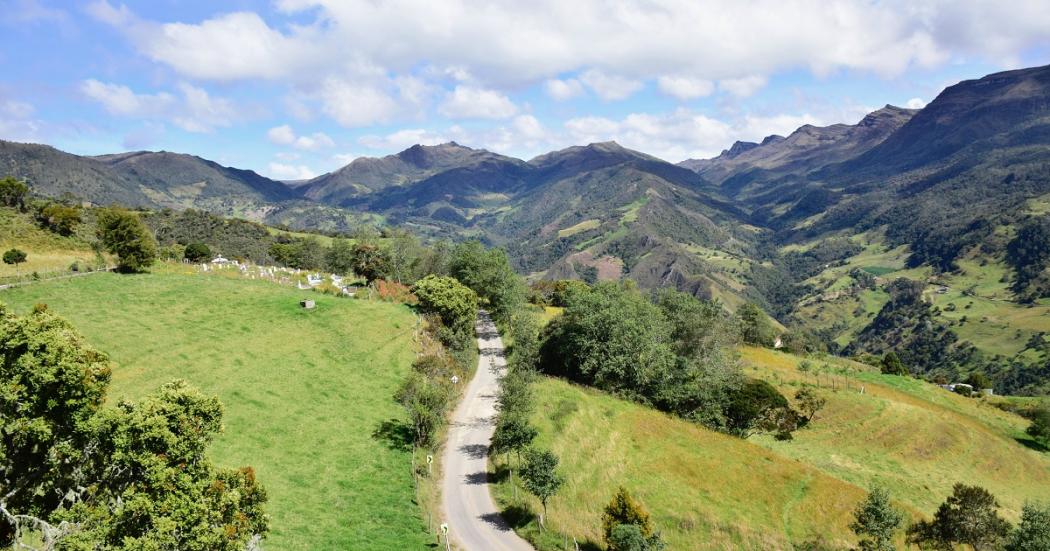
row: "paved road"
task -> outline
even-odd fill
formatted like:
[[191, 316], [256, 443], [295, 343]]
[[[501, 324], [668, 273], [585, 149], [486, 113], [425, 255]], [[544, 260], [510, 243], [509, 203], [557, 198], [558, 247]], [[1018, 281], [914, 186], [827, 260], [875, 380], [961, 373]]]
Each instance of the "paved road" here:
[[494, 430], [495, 400], [498, 388], [498, 377], [505, 367], [502, 342], [495, 325], [484, 311], [479, 317], [476, 327], [480, 356], [477, 370], [454, 414], [448, 436], [443, 463], [442, 504], [452, 541], [458, 548], [468, 551], [533, 551], [532, 546], [515, 534], [500, 516], [489, 492], [487, 476], [487, 458], [489, 444]]

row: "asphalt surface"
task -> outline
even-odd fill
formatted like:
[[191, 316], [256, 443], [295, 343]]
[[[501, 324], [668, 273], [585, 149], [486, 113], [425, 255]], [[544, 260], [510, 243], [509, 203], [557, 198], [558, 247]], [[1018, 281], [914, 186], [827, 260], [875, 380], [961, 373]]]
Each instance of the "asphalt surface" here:
[[534, 551], [532, 546], [513, 532], [500, 515], [490, 494], [488, 480], [488, 449], [493, 432], [496, 412], [495, 401], [498, 389], [498, 378], [505, 368], [504, 348], [497, 329], [484, 311], [479, 317], [476, 327], [480, 352], [479, 363], [474, 377], [468, 385], [462, 401], [454, 412], [448, 435], [443, 461], [442, 506], [452, 543], [456, 548], [468, 551]]

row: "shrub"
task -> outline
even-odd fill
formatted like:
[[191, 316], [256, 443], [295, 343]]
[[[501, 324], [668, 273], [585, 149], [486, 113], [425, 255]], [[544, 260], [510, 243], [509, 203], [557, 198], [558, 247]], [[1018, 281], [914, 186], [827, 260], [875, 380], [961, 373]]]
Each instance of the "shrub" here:
[[202, 262], [212, 258], [212, 252], [208, 245], [198, 242], [187, 245], [183, 253], [185, 259], [191, 262]]

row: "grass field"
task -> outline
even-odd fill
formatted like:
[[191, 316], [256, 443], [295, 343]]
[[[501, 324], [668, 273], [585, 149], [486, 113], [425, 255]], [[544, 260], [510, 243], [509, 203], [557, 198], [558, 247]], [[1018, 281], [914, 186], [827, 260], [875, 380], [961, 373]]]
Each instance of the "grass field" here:
[[[619, 485], [624, 485], [644, 503], [672, 549], [784, 549], [822, 535], [838, 546], [856, 545], [848, 526], [853, 507], [874, 484], [885, 485], [898, 505], [914, 518], [931, 515], [957, 481], [986, 487], [999, 498], [1004, 516], [1015, 522], [1025, 500], [1044, 499], [1050, 484], [1050, 452], [1042, 451], [1023, 434], [1027, 421], [981, 400], [964, 398], [916, 379], [888, 376], [847, 360], [831, 359], [836, 369], [850, 367], [849, 391], [842, 373], [834, 375], [834, 384], [823, 374], [817, 390], [829, 400], [812, 425], [796, 432], [794, 441], [782, 442], [761, 434], [745, 441], [724, 435], [599, 392], [545, 377], [536, 386], [537, 405], [533, 420], [540, 433], [537, 443], [558, 453], [567, 483], [549, 505], [548, 532], [541, 532], [529, 512], [539, 512], [539, 502], [519, 488], [515, 499], [500, 457], [495, 461], [498, 500], [507, 508], [509, 520], [542, 550], [561, 550], [565, 535], [598, 544], [601, 511]], [[798, 357], [769, 350], [744, 347], [740, 355], [748, 374], [770, 381], [791, 398], [800, 386], [818, 384], [813, 375], [798, 372]]]
[[[957, 482], [981, 485], [997, 496], [1007, 517], [1015, 521], [1025, 500], [1044, 499], [1050, 486], [1050, 453], [1043, 452], [1023, 434], [1029, 422], [1016, 415], [1007, 413], [979, 399], [965, 398], [918, 379], [886, 375], [847, 360], [831, 359], [835, 368], [849, 367], [855, 370], [849, 379], [850, 390], [845, 390], [846, 379], [839, 373], [831, 384], [824, 375], [818, 391], [829, 401], [813, 425], [797, 432], [793, 442], [779, 442], [765, 435], [751, 439], [781, 456], [806, 463], [833, 477], [865, 488], [877, 482], [886, 486], [897, 500], [930, 515]], [[798, 372], [798, 357], [765, 349], [746, 348], [742, 355], [748, 373], [773, 383], [788, 397], [804, 384], [817, 384], [815, 375]]]
[[564, 488], [549, 502], [548, 534], [540, 534], [534, 521], [527, 524], [518, 504], [525, 504], [534, 512], [541, 510], [538, 502], [519, 488], [516, 501], [504, 476], [497, 490], [498, 499], [510, 508], [509, 520], [544, 550], [562, 549], [562, 533], [593, 544], [601, 542], [601, 511], [622, 484], [652, 512], [654, 522], [671, 549], [791, 549], [791, 544], [823, 534], [839, 542], [849, 541], [849, 511], [864, 496], [861, 489], [831, 477], [803, 463], [787, 459], [750, 442], [713, 432], [688, 422], [591, 390], [544, 377], [536, 386], [537, 408], [533, 420], [540, 432], [537, 445], [553, 450], [561, 459], [561, 472], [568, 477]]
[[39, 301], [71, 321], [94, 345], [110, 354], [116, 364], [109, 400], [140, 397], [172, 379], [182, 377], [206, 393], [217, 395], [225, 406], [225, 432], [212, 444], [211, 455], [218, 464], [232, 467], [252, 464], [270, 495], [271, 532], [264, 546], [269, 549], [418, 549], [430, 542], [414, 499], [409, 453], [374, 434], [383, 422], [403, 416], [391, 397], [414, 359], [414, 314], [403, 306], [309, 294], [317, 303], [316, 311], [302, 310], [297, 303], [304, 292], [266, 282], [178, 273], [162, 267], [153, 274], [130, 276], [102, 273], [71, 280], [41, 283], [0, 292], [0, 300], [23, 312]]

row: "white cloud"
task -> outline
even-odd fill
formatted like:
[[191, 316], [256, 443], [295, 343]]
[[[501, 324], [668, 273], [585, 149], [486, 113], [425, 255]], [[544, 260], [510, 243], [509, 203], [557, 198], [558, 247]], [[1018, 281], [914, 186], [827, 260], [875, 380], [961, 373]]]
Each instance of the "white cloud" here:
[[463, 85], [457, 85], [453, 91], [449, 93], [438, 109], [441, 114], [452, 119], [501, 119], [510, 117], [517, 113], [517, 108], [508, 97], [496, 91]]
[[920, 98], [917, 97], [909, 99], [906, 103], [906, 107], [910, 109], [920, 109], [925, 108], [926, 102]]
[[747, 97], [752, 95], [767, 84], [768, 81], [766, 77], [759, 75], [751, 75], [745, 77], [721, 80], [718, 84], [719, 89], [739, 97]]
[[137, 93], [126, 86], [89, 79], [82, 82], [79, 88], [84, 96], [101, 104], [106, 111], [113, 115], [142, 119], [163, 119], [189, 132], [202, 133], [211, 131], [217, 127], [230, 127], [240, 116], [239, 111], [230, 100], [211, 96], [206, 90], [184, 83], [177, 85], [182, 98], [167, 92], [152, 94]]
[[580, 75], [580, 80], [585, 84], [602, 99], [606, 101], [614, 101], [624, 99], [632, 95], [643, 87], [643, 82], [614, 75], [609, 75], [599, 70], [594, 69], [590, 69]]
[[238, 112], [232, 101], [222, 98], [213, 97], [206, 90], [182, 82], [178, 87], [183, 95], [183, 112], [174, 117], [172, 123], [189, 132], [208, 132], [215, 127], [229, 127], [238, 116]]
[[733, 0], [628, 0], [611, 4], [603, 0], [486, 3], [476, 0], [449, 3], [424, 0], [302, 0], [277, 2], [279, 10], [298, 19], [295, 24], [270, 23], [252, 12], [224, 13], [196, 23], [150, 22], [101, 0], [87, 10], [97, 18], [125, 29], [143, 54], [191, 78], [225, 80], [264, 78], [307, 82], [340, 73], [349, 58], [379, 66], [398, 76], [409, 74], [421, 60], [488, 86], [541, 82], [559, 75], [596, 68], [627, 79], [646, 80], [677, 73], [717, 81], [805, 68], [823, 74], [843, 69], [895, 76], [912, 67], [930, 67], [966, 56], [1009, 61], [1050, 36], [1050, 13], [1043, 0], [996, 3], [950, 0], [919, 4], [908, 0], [819, 2], [815, 0], [737, 2]]
[[164, 92], [157, 94], [137, 94], [127, 86], [103, 82], [93, 79], [89, 79], [81, 82], [80, 91], [87, 97], [101, 104], [106, 111], [114, 115], [138, 117], [149, 117], [159, 115], [169, 110], [176, 102], [176, 98], [171, 94]]
[[267, 138], [273, 143], [279, 145], [290, 145], [295, 142], [296, 136], [292, 128], [288, 125], [284, 125], [272, 128], [267, 133]]
[[17, 119], [22, 119], [29, 118], [35, 111], [34, 107], [30, 104], [25, 102], [14, 100], [2, 100], [0, 103], [0, 114], [2, 114], [6, 117]]
[[714, 92], [714, 83], [709, 80], [685, 76], [660, 76], [657, 81], [658, 86], [662, 92], [672, 96], [681, 100], [690, 100], [708, 96]]
[[294, 165], [275, 162], [271, 162], [268, 166], [268, 175], [272, 178], [279, 180], [302, 180], [314, 178], [317, 174], [311, 169], [304, 165]]
[[558, 101], [565, 101], [582, 95], [584, 91], [582, 85], [578, 79], [551, 79], [546, 81], [545, 88], [547, 95]]
[[335, 143], [329, 136], [321, 132], [314, 133], [310, 135], [297, 136], [293, 129], [288, 125], [282, 125], [270, 129], [267, 133], [267, 138], [273, 143], [279, 145], [289, 145], [301, 150], [314, 150], [334, 147]]
[[337, 78], [329, 78], [321, 86], [322, 111], [344, 127], [361, 127], [388, 121], [395, 116], [399, 109], [395, 100], [385, 91], [374, 85], [357, 83]]

